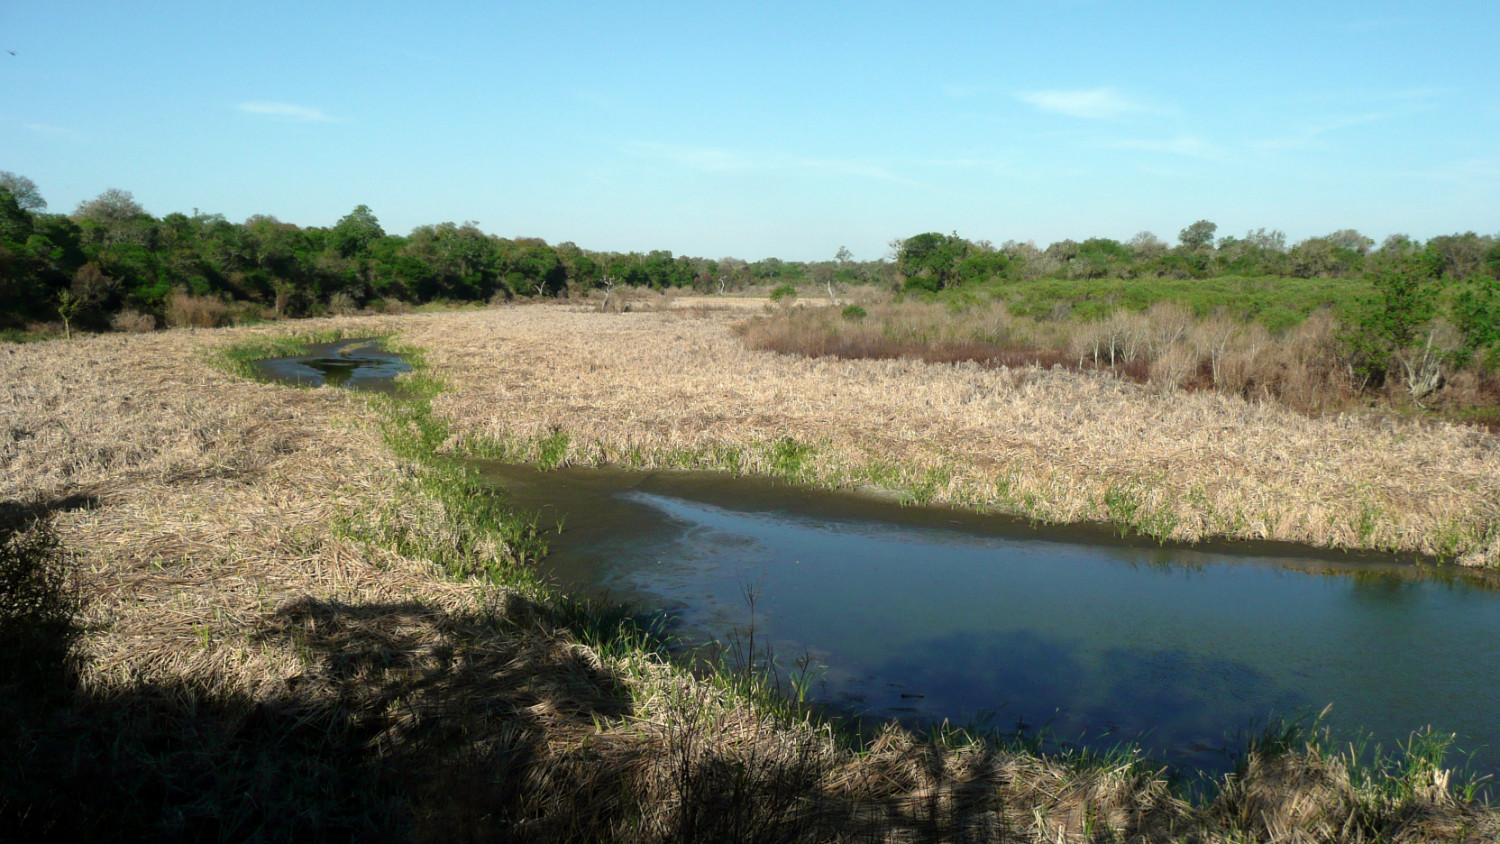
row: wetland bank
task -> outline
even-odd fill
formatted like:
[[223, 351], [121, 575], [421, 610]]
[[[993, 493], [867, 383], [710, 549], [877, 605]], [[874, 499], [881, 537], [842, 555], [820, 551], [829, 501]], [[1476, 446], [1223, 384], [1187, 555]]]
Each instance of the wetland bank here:
[[[533, 577], [534, 535], [496, 510], [476, 480], [438, 456], [480, 454], [564, 465], [715, 468], [831, 485], [882, 484], [920, 500], [1007, 508], [1046, 522], [1124, 515], [1182, 540], [1211, 535], [1446, 553], [1474, 564], [1494, 562], [1495, 448], [1466, 428], [1304, 418], [1207, 394], [1165, 399], [1097, 377], [890, 362], [808, 361], [744, 349], [727, 329], [745, 311], [717, 305], [611, 315], [540, 306], [192, 333], [183, 331], [6, 347], [5, 499], [45, 512], [86, 597], [70, 672], [69, 717], [101, 725], [97, 741], [28, 710], [30, 751], [8, 781], [6, 813], [103, 830], [105, 821], [56, 802], [131, 808], [109, 822], [148, 831], [270, 827], [303, 832], [396, 830], [431, 839], [465, 828], [534, 839], [680, 840], [708, 836], [785, 840], [949, 838], [1187, 840], [1487, 840], [1497, 833], [1493, 812], [1468, 802], [1423, 755], [1395, 768], [1368, 768], [1293, 740], [1261, 744], [1209, 799], [1191, 805], [1149, 764], [1059, 756], [950, 736], [932, 742], [893, 727], [861, 747], [725, 678], [695, 679], [661, 659], [648, 641]], [[422, 349], [406, 401], [254, 383], [212, 366], [220, 348], [261, 344], [300, 330], [389, 337], [393, 347]], [[83, 741], [105, 749], [89, 755], [55, 753]], [[84, 801], [72, 782], [100, 787]], [[264, 775], [284, 770], [300, 788]]]

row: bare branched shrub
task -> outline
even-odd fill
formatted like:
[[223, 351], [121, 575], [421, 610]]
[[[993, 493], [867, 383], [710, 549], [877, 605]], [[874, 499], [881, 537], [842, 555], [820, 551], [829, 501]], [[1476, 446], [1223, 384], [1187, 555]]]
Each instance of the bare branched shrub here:
[[191, 327], [208, 328], [217, 327], [228, 323], [230, 310], [226, 303], [216, 297], [206, 296], [196, 296], [183, 292], [176, 292], [169, 297], [166, 310], [166, 320], [170, 327]]
[[1145, 312], [1144, 317], [1150, 333], [1148, 354], [1153, 358], [1163, 355], [1186, 339], [1191, 329], [1199, 320], [1188, 307], [1172, 302], [1160, 302], [1153, 305]]
[[357, 313], [360, 309], [356, 300], [346, 292], [338, 291], [330, 297], [328, 305], [329, 312], [338, 316], [347, 316]]
[[132, 309], [128, 309], [115, 314], [111, 319], [110, 323], [113, 330], [129, 333], [146, 333], [156, 330], [156, 320], [154, 316], [142, 313]]
[[1178, 303], [1157, 303], [1143, 313], [1119, 309], [1096, 321], [1076, 322], [1012, 316], [1001, 303], [971, 296], [941, 301], [894, 301], [871, 293], [864, 319], [839, 320], [822, 308], [771, 310], [740, 328], [750, 346], [812, 357], [889, 359], [906, 358], [937, 362], [973, 361], [988, 366], [1062, 365], [1066, 369], [1107, 371], [1128, 380], [1149, 384], [1161, 392], [1208, 389], [1257, 401], [1273, 400], [1308, 416], [1348, 410], [1363, 394], [1393, 403], [1432, 404], [1492, 426], [1500, 426], [1500, 397], [1472, 389], [1461, 396], [1448, 389], [1450, 384], [1484, 381], [1482, 364], [1470, 364], [1465, 371], [1474, 376], [1454, 381], [1464, 358], [1461, 335], [1442, 320], [1432, 324], [1419, 345], [1396, 354], [1382, 393], [1370, 393], [1346, 353], [1345, 331], [1327, 309], [1317, 311], [1283, 333], [1273, 335], [1264, 325], [1218, 314], [1202, 318]]
[[1198, 373], [1201, 358], [1196, 350], [1185, 344], [1174, 344], [1153, 358], [1149, 366], [1149, 382], [1160, 389], [1170, 392], [1189, 386]]

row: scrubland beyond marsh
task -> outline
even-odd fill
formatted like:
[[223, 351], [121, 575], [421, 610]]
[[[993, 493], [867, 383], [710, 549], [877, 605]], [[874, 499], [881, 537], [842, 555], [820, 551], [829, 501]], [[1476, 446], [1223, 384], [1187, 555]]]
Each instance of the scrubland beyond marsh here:
[[[1127, 757], [1043, 756], [1021, 746], [890, 729], [864, 744], [730, 676], [696, 677], [673, 665], [626, 617], [553, 593], [530, 573], [543, 538], [442, 455], [485, 455], [563, 464], [714, 468], [838, 486], [894, 488], [913, 500], [1010, 510], [1048, 521], [1103, 519], [1163, 538], [1262, 538], [1433, 554], [1479, 566], [1500, 563], [1500, 448], [1477, 428], [1354, 415], [1310, 417], [1279, 405], [1211, 391], [1167, 391], [1088, 371], [789, 356], [749, 347], [730, 329], [763, 305], [715, 300], [620, 313], [556, 305], [316, 321], [242, 329], [163, 332], [0, 346], [0, 502], [9, 593], [47, 598], [6, 604], [6, 618], [49, 622], [5, 631], [37, 647], [8, 649], [0, 686], [7, 765], [0, 775], [0, 828], [17, 838], [308, 838], [517, 840], [1494, 841], [1500, 820], [1441, 768], [1440, 742], [1419, 742], [1400, 764], [1366, 767], [1296, 731], [1266, 736], [1204, 800], [1188, 802], [1163, 770]], [[419, 363], [402, 399], [258, 384], [236, 375], [236, 360], [280, 349], [296, 336], [387, 336]]]
[[[1406, 327], [1403, 343], [1380, 342], [1380, 326], [1366, 325], [1385, 315], [1359, 311], [1358, 304], [1372, 296], [1367, 282], [1327, 282], [1299, 295], [1270, 280], [1222, 279], [1202, 283], [1203, 290], [1158, 290], [1131, 303], [1119, 299], [1119, 284], [1060, 283], [976, 288], [914, 298], [899, 298], [868, 288], [856, 291], [839, 308], [782, 307], [741, 327], [750, 345], [789, 354], [850, 359], [906, 358], [936, 362], [970, 361], [993, 367], [1041, 366], [1105, 372], [1166, 392], [1210, 389], [1256, 401], [1273, 401], [1308, 415], [1376, 410], [1500, 428], [1500, 346], [1491, 351], [1469, 339], [1482, 333], [1440, 319]], [[1103, 294], [1116, 303], [1107, 305], [1093, 297]]]

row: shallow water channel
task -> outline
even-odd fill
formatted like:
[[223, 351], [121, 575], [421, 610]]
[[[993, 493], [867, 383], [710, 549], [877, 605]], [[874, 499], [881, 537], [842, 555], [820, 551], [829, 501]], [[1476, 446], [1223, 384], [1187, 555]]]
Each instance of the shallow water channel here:
[[486, 463], [481, 466], [516, 508], [538, 512], [552, 547], [545, 570], [559, 585], [665, 611], [675, 628], [693, 641], [745, 641], [753, 628], [757, 647], [771, 646], [783, 677], [796, 677], [802, 660], [811, 663], [811, 698], [869, 717], [1040, 730], [1055, 741], [1105, 747], [1131, 740], [1156, 758], [1209, 771], [1224, 771], [1249, 730], [1275, 716], [1313, 715], [1331, 705], [1324, 722], [1344, 743], [1364, 735], [1389, 749], [1423, 726], [1454, 735], [1474, 772], [1500, 773], [1500, 583], [1490, 574], [1371, 555], [1342, 555], [1272, 544], [1176, 547], [1120, 540], [1104, 528], [1040, 528], [1002, 516], [927, 508], [710, 473], [634, 473], [607, 469], [540, 472], [533, 467]]
[[411, 366], [395, 354], [381, 349], [376, 341], [369, 339], [351, 339], [336, 342], [310, 345], [305, 353], [288, 357], [264, 359], [255, 362], [254, 366], [264, 377], [284, 383], [306, 386], [323, 386], [391, 392], [396, 389], [395, 376], [411, 370]]

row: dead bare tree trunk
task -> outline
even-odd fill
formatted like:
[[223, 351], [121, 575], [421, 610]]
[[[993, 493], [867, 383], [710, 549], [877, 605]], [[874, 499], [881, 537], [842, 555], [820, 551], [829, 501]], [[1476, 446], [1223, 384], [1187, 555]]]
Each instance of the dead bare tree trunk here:
[[1442, 352], [1433, 348], [1434, 331], [1429, 331], [1420, 356], [1403, 355], [1402, 360], [1407, 390], [1419, 407], [1423, 406], [1420, 401], [1444, 385], [1445, 379], [1442, 370]]
[[617, 283], [615, 277], [611, 275], [605, 275], [601, 280], [601, 285], [606, 292], [600, 306], [600, 311], [604, 312], [607, 310], [612, 293]]

